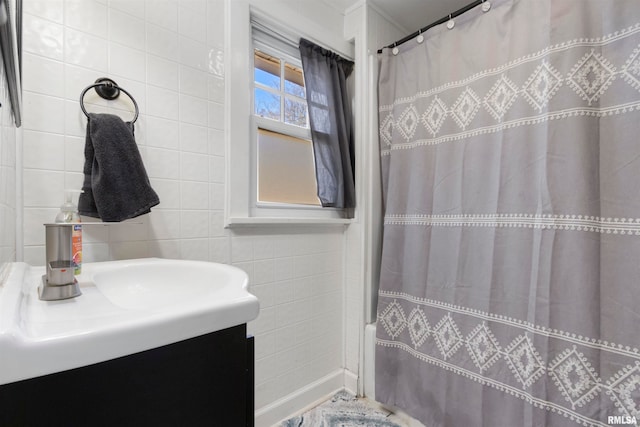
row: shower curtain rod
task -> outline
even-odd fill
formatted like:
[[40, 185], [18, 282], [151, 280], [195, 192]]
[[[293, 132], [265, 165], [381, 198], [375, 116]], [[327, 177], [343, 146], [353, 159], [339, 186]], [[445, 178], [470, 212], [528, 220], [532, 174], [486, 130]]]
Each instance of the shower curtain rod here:
[[449, 20], [454, 18], [462, 14], [483, 3], [486, 0], [477, 0], [473, 2], [438, 20], [426, 26], [403, 38], [389, 45], [382, 48], [377, 51], [378, 54], [382, 53], [384, 48], [392, 48], [404, 43], [414, 38], [420, 34], [437, 25], [443, 24]]

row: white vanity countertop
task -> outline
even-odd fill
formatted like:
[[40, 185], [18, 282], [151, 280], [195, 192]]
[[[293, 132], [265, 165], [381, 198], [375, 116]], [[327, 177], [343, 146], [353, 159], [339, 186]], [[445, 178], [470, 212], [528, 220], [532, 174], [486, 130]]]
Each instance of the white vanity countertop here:
[[143, 259], [84, 264], [82, 274], [76, 276], [83, 295], [72, 299], [57, 301], [41, 301], [38, 297], [38, 287], [41, 283], [44, 267], [33, 267], [23, 263], [14, 263], [0, 296], [0, 385], [12, 382], [88, 365], [158, 347], [249, 322], [257, 317], [259, 309], [258, 299], [247, 291], [248, 283], [246, 274], [236, 267], [214, 263], [150, 258]]

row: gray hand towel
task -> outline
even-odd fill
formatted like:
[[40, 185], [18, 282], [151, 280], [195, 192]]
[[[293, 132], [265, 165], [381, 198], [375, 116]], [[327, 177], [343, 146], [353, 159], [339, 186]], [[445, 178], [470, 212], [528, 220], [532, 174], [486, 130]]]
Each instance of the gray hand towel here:
[[117, 222], [139, 216], [149, 212], [151, 207], [159, 204], [158, 196], [151, 186], [134, 138], [134, 126], [131, 122], [126, 123], [117, 116], [110, 114], [99, 114], [89, 113], [86, 136], [83, 192], [79, 197], [78, 210], [81, 215], [99, 218], [106, 222]]

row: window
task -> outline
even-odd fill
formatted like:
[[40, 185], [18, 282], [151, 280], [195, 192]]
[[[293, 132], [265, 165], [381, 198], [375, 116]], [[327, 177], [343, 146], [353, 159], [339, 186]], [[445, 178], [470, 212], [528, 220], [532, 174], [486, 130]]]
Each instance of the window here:
[[254, 26], [253, 77], [253, 142], [255, 146], [255, 202], [262, 207], [276, 207], [283, 204], [290, 205], [321, 206], [317, 194], [314, 159], [310, 133], [303, 71], [297, 50]]
[[[256, 0], [233, 0], [225, 4], [228, 11], [225, 42], [225, 182], [224, 223], [226, 227], [254, 226], [259, 224], [282, 225], [343, 225], [351, 222], [343, 209], [323, 208], [318, 205], [315, 178], [315, 162], [307, 123], [308, 119], [307, 109], [300, 109], [300, 103], [306, 104], [304, 86], [298, 44], [300, 37], [326, 41], [327, 45], [337, 47], [348, 56], [353, 56], [353, 45], [344, 40], [339, 32], [307, 33], [306, 30], [318, 24], [315, 16], [302, 14], [281, 2], [268, 2], [269, 11], [262, 10], [266, 3]], [[270, 97], [272, 103], [263, 105], [256, 115], [255, 93], [257, 89], [265, 92], [257, 92]], [[259, 144], [268, 150], [258, 157]], [[282, 196], [284, 186], [288, 186], [287, 197]], [[288, 163], [286, 169], [279, 164], [284, 160]], [[260, 174], [262, 180], [270, 185], [259, 185]], [[304, 172], [306, 178], [300, 178], [300, 171]], [[286, 152], [287, 156], [280, 155], [280, 149]], [[277, 20], [272, 17], [279, 16], [282, 20]]]
[[306, 96], [302, 69], [300, 66], [291, 64], [284, 59], [265, 52], [266, 49], [256, 48], [254, 52], [254, 115], [305, 128], [308, 128]]

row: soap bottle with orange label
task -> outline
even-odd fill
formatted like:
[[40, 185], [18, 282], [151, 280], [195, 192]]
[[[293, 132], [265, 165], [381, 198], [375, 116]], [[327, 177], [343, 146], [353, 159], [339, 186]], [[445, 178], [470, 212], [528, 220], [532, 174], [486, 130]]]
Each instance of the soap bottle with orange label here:
[[82, 193], [82, 190], [65, 190], [65, 200], [55, 220], [56, 223], [72, 223], [72, 258], [74, 269], [74, 274], [79, 275], [81, 272], [82, 258], [82, 227], [80, 218], [77, 207], [72, 201], [74, 193]]

